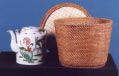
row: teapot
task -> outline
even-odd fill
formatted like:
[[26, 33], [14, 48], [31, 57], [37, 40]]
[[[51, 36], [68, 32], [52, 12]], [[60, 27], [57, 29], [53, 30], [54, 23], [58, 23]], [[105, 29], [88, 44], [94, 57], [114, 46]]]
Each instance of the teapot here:
[[44, 57], [43, 55], [45, 46], [45, 41], [46, 31], [42, 29], [40, 29], [37, 27], [31, 26], [27, 26], [29, 27], [23, 27], [20, 32], [18, 31], [20, 30], [16, 29], [15, 34], [13, 30], [8, 30], [9, 34], [10, 32], [11, 38], [11, 48], [16, 54], [16, 61], [18, 64], [27, 65], [34, 65], [43, 64], [43, 58], [44, 60], [43, 56]]

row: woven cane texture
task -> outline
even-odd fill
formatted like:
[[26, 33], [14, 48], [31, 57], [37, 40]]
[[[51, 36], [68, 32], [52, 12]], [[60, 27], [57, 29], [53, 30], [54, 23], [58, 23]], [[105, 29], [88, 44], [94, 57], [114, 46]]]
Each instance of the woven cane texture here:
[[68, 67], [87, 67], [94, 68], [103, 67], [105, 64], [107, 60], [108, 54], [108, 50], [110, 42], [110, 36], [112, 29], [112, 21], [110, 20], [99, 18], [68, 18], [64, 19], [61, 19], [55, 20], [56, 38], [58, 47], [58, 52], [60, 61], [63, 66]]
[[46, 13], [46, 15], [43, 19], [41, 26], [41, 28], [45, 28], [43, 29], [47, 30], [48, 34], [55, 34], [54, 20], [56, 19], [63, 18], [79, 17], [86, 17], [90, 15], [85, 11], [86, 10], [81, 7], [81, 6], [74, 4], [60, 4], [56, 6], [55, 6], [51, 9], [47, 12], [49, 13]]

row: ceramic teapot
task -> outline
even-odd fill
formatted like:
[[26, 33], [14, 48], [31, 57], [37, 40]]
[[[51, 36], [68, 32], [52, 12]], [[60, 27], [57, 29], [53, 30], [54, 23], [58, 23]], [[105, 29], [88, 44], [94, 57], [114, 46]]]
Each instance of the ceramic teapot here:
[[8, 31], [11, 35], [11, 48], [15, 53], [16, 51], [16, 61], [18, 64], [29, 65], [35, 65], [42, 64], [43, 62], [43, 57], [45, 40], [46, 32], [45, 30], [38, 29], [38, 27], [30, 26], [26, 27], [23, 27], [21, 31], [19, 32], [17, 28], [16, 31], [16, 36], [15, 33], [14, 34], [13, 30], [8, 30]]

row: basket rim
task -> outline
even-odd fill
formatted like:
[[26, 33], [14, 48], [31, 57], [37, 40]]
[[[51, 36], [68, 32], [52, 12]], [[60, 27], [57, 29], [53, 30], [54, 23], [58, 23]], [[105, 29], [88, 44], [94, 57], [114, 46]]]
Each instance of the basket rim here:
[[86, 17], [90, 17], [90, 15], [87, 11], [87, 10], [83, 8], [83, 7], [78, 4], [73, 3], [69, 2], [63, 2], [65, 3], [55, 5], [55, 6], [48, 10], [45, 14], [42, 20], [41, 19], [40, 28], [44, 29], [45, 25], [45, 24], [47, 21], [47, 20], [53, 12], [61, 8], [66, 7], [71, 7], [76, 8], [82, 11], [86, 16]]
[[[56, 24], [68, 26], [71, 27], [69, 26], [74, 26], [81, 25], [79, 26], [88, 25], [93, 25], [91, 26], [96, 25], [106, 25], [114, 23], [113, 22], [111, 19], [103, 18], [89, 17], [84, 17], [80, 18], [79, 16], [78, 18], [76, 17], [72, 18], [62, 18], [54, 20], [55, 25]], [[88, 20], [91, 20], [93, 22], [97, 22], [99, 23], [84, 23], [89, 21]], [[83, 23], [79, 23], [82, 21], [83, 21]], [[99, 22], [100, 20], [102, 22]], [[76, 22], [76, 20], [77, 20], [77, 21]], [[71, 23], [68, 23], [69, 22]]]

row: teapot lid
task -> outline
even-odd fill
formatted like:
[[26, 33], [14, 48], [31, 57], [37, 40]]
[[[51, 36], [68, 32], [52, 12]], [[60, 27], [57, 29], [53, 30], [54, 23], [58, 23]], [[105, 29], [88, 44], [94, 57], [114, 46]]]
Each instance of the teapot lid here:
[[38, 32], [39, 31], [38, 27], [33, 26], [29, 26], [27, 27], [23, 27], [21, 31], [22, 32], [27, 32], [25, 31], [30, 32]]

